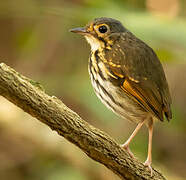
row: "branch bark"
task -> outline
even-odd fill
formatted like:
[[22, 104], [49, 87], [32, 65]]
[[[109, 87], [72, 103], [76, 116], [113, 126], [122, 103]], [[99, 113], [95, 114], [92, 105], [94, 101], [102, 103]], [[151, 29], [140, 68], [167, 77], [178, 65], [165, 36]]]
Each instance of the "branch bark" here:
[[25, 77], [21, 75], [13, 69], [1, 62], [0, 67], [0, 94], [13, 103], [31, 115], [47, 125], [53, 130], [57, 131], [58, 134], [64, 137], [69, 141], [77, 146], [83, 151], [91, 158], [96, 161], [104, 165], [124, 180], [166, 180], [161, 173], [154, 169], [153, 170], [153, 175], [151, 178], [149, 170], [141, 163], [137, 160], [130, 158], [127, 152], [123, 149], [109, 136], [105, 133], [98, 129], [92, 126], [85, 121], [77, 114], [70, 109], [61, 101], [57, 98], [52, 96], [47, 95], [37, 83], [32, 80]]

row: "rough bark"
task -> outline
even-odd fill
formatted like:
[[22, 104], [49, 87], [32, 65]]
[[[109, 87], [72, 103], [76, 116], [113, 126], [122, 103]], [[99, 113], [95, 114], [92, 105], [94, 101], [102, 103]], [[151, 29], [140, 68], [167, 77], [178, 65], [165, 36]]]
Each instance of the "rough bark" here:
[[47, 125], [53, 130], [57, 131], [57, 133], [65, 138], [72, 143], [79, 147], [83, 151], [91, 158], [96, 161], [104, 165], [116, 174], [122, 179], [129, 180], [166, 180], [161, 173], [154, 169], [153, 170], [153, 176], [151, 177], [148, 169], [140, 162], [129, 157], [128, 153], [123, 149], [109, 136], [105, 133], [98, 129], [92, 126], [85, 121], [77, 114], [70, 109], [61, 101], [57, 98], [52, 96], [47, 95], [41, 87], [36, 82], [21, 75], [13, 69], [9, 67], [2, 62], [0, 65], [0, 94], [13, 103], [31, 115]]

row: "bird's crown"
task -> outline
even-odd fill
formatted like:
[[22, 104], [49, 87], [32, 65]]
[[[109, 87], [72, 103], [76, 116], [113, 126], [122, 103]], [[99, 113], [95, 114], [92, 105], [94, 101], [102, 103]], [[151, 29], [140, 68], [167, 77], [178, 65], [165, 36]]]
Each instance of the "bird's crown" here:
[[110, 18], [102, 17], [101, 18], [97, 18], [92, 21], [86, 25], [88, 26], [84, 27], [90, 32], [95, 31], [97, 35], [104, 34], [117, 33], [124, 32], [126, 31], [125, 27], [122, 25], [120, 21]]

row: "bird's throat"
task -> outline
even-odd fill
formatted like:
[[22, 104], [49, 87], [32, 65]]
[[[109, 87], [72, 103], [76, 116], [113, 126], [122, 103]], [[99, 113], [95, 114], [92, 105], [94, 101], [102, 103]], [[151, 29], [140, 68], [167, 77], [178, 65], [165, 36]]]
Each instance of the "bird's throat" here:
[[95, 38], [95, 37], [89, 35], [84, 37], [86, 38], [86, 39], [89, 44], [90, 44], [92, 52], [93, 51], [95, 51], [101, 48], [104, 48], [104, 43], [100, 40]]

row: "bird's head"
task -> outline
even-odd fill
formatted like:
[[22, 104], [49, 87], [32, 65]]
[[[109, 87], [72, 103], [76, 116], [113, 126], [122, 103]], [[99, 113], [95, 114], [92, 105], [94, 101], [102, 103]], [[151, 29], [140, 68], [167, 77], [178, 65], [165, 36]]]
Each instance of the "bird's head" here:
[[69, 30], [72, 32], [83, 35], [91, 46], [91, 49], [94, 51], [100, 48], [101, 47], [112, 45], [113, 41], [122, 33], [126, 31], [125, 27], [117, 20], [111, 18], [107, 18], [103, 17], [101, 18], [97, 18], [92, 21], [85, 26], [85, 27], [76, 28]]

